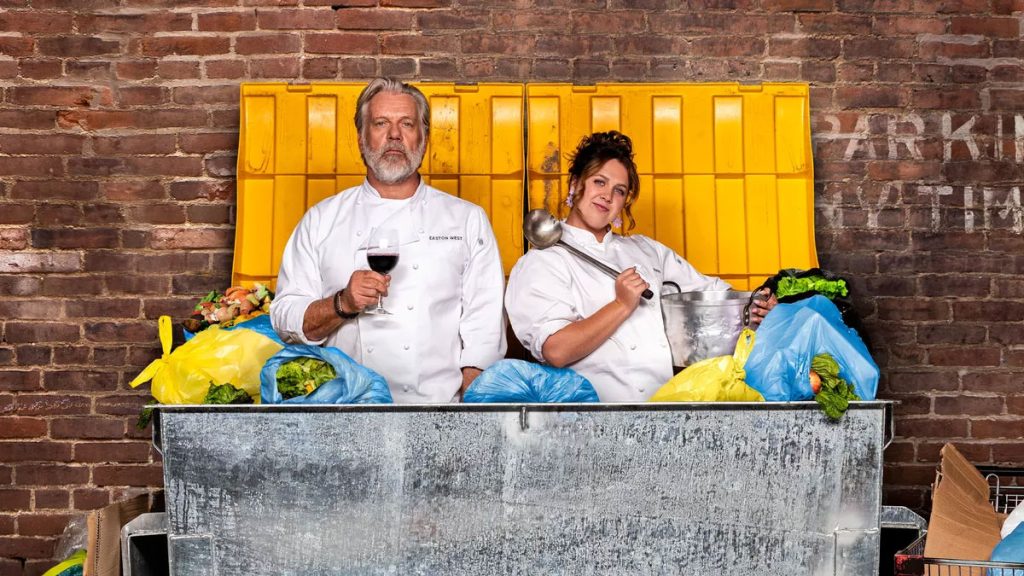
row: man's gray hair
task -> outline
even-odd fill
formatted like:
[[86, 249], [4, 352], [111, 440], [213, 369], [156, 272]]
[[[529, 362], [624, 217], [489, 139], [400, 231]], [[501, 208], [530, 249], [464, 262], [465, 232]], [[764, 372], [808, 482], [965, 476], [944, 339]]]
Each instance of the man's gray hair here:
[[415, 87], [393, 78], [382, 77], [372, 80], [361, 93], [357, 101], [355, 117], [355, 123], [359, 136], [362, 137], [369, 105], [373, 97], [382, 92], [401, 94], [406, 94], [412, 97], [416, 104], [419, 115], [419, 119], [424, 141], [429, 137], [430, 119], [429, 103], [423, 93]]

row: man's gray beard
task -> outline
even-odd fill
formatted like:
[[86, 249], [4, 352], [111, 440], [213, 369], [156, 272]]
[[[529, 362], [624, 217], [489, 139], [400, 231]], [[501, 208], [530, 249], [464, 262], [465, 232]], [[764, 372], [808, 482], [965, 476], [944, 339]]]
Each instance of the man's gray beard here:
[[382, 184], [393, 185], [404, 181], [415, 173], [422, 162], [425, 150], [425, 145], [421, 145], [418, 150], [410, 151], [403, 146], [400, 150], [403, 156], [402, 160], [385, 157], [385, 153], [395, 148], [384, 147], [380, 152], [372, 150], [365, 146], [364, 159], [368, 167]]

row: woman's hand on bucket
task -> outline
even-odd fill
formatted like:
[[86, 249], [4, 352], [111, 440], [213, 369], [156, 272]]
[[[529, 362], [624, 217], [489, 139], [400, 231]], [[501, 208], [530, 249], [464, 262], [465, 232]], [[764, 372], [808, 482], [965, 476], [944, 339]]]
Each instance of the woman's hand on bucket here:
[[770, 310], [778, 304], [778, 299], [766, 288], [757, 292], [754, 296], [749, 310], [750, 314], [750, 326], [756, 329]]

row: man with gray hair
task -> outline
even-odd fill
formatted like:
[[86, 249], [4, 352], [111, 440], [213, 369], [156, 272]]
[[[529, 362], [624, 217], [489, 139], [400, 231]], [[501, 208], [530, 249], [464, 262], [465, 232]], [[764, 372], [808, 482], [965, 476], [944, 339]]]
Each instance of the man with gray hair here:
[[[419, 89], [394, 79], [378, 78], [369, 83], [358, 98], [355, 119], [361, 155], [368, 169], [365, 182], [319, 202], [306, 213], [288, 241], [282, 259], [271, 315], [274, 328], [286, 342], [334, 346], [385, 377], [396, 403], [430, 403], [456, 401], [480, 371], [504, 356], [506, 345], [502, 304], [504, 280], [496, 239], [482, 208], [425, 184], [419, 174], [429, 134], [429, 104]], [[367, 253], [382, 246], [398, 258], [389, 274], [371, 271]], [[382, 298], [389, 313], [373, 314]], [[390, 230], [392, 240], [379, 241], [382, 230]]]

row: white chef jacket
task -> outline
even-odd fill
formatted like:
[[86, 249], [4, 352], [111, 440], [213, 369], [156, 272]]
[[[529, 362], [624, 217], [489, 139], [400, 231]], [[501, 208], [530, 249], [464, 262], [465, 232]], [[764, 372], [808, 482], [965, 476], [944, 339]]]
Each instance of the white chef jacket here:
[[[562, 223], [563, 240], [619, 270], [634, 267], [649, 284], [654, 296], [650, 301], [641, 298], [638, 307], [610, 338], [590, 354], [568, 366], [592, 382], [602, 402], [644, 402], [673, 376], [671, 354], [661, 312], [660, 289], [664, 281], [677, 283], [682, 291], [727, 290], [731, 287], [720, 279], [704, 275], [666, 246], [643, 235], [620, 236], [609, 232], [600, 243], [591, 232]], [[512, 328], [524, 347], [543, 362], [542, 348], [548, 337], [573, 322], [589, 317], [615, 299], [614, 279], [559, 246], [544, 249], [532, 249], [518, 261], [511, 273], [506, 294], [506, 309]]]
[[[275, 329], [286, 342], [336, 346], [357, 361], [384, 376], [396, 403], [432, 403], [453, 401], [462, 384], [461, 367], [485, 368], [505, 355], [506, 346], [502, 302], [504, 278], [495, 237], [482, 208], [422, 183], [409, 200], [386, 200], [366, 181], [361, 185], [343, 191], [316, 204], [304, 215], [285, 247], [270, 315]], [[359, 315], [323, 340], [306, 339], [302, 326], [307, 306], [344, 288], [355, 270], [369, 270], [365, 249], [372, 229], [380, 226], [394, 227], [400, 234], [399, 262], [391, 272], [391, 284], [382, 304], [392, 315]]]

